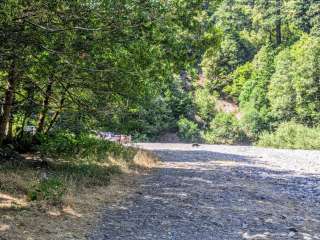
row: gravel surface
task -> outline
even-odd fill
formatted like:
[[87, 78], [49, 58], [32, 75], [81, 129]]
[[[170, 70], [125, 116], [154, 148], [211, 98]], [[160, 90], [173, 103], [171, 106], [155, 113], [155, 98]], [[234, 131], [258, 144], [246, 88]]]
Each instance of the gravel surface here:
[[228, 240], [251, 239], [304, 239], [309, 240], [320, 239], [320, 151], [278, 150], [244, 146], [223, 146], [203, 145], [196, 147], [185, 144], [138, 144], [142, 148], [150, 150], [157, 154], [163, 161], [154, 172], [143, 179], [139, 190], [120, 203], [106, 207], [105, 214], [101, 222], [89, 239], [102, 240], [106, 239], [115, 240], [119, 239], [130, 240], [138, 239], [157, 240]]

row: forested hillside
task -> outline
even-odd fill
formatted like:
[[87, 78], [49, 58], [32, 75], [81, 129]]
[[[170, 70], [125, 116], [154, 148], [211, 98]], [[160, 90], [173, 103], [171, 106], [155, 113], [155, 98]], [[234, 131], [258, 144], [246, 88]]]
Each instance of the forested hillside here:
[[[1, 102], [0, 143], [26, 144], [31, 141], [39, 143], [48, 136], [63, 132], [77, 135], [95, 130], [109, 131], [132, 135], [137, 140], [155, 140], [163, 134], [178, 132], [182, 141], [204, 141], [210, 143], [231, 143], [256, 142], [263, 135], [261, 143], [267, 145], [282, 134], [291, 134], [290, 141], [300, 134], [310, 132], [308, 138], [319, 139], [319, 132], [316, 128], [320, 120], [320, 67], [319, 62], [320, 2], [308, 0], [259, 0], [243, 1], [239, 0], [209, 1], [194, 0], [190, 1], [148, 1], [130, 0], [118, 1], [90, 0], [72, 1], [31, 1], [10, 0], [0, 3], [0, 96]], [[35, 126], [37, 135], [31, 138], [24, 133], [25, 126]], [[220, 107], [221, 101], [234, 107], [235, 111], [227, 111]], [[301, 147], [319, 147], [319, 142]], [[279, 128], [282, 132], [268, 135]]]
[[[200, 132], [194, 130], [193, 134], [199, 134], [209, 143], [234, 143], [246, 141], [254, 142], [258, 141], [261, 145], [296, 148], [320, 148], [320, 138], [319, 120], [320, 100], [320, 3], [316, 1], [292, 0], [256, 0], [248, 1], [224, 0], [210, 17], [217, 31], [220, 45], [207, 48], [201, 59], [199, 79], [202, 79], [202, 84], [195, 86], [194, 97], [196, 116], [200, 117], [201, 122], [193, 120], [199, 127]], [[233, 104], [237, 104], [239, 108], [235, 113], [230, 114], [216, 107], [222, 100], [227, 101]], [[184, 119], [180, 123], [194, 125]]]

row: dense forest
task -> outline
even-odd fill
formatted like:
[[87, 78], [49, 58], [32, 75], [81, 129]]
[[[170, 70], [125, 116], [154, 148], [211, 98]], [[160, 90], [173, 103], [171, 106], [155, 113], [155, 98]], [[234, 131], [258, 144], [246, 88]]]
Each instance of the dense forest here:
[[[232, 0], [216, 1], [192, 0], [188, 1], [96, 0], [58, 1], [35, 0], [9, 0], [0, 2], [0, 102], [1, 106], [0, 129], [0, 144], [9, 144], [22, 148], [42, 142], [60, 134], [76, 136], [98, 130], [132, 135], [136, 141], [153, 141], [168, 133], [177, 133], [182, 141], [216, 143], [256, 143], [267, 146], [299, 148], [320, 148], [320, 17], [320, 2], [311, 0]], [[26, 126], [35, 126], [37, 135], [31, 136], [25, 132]]]

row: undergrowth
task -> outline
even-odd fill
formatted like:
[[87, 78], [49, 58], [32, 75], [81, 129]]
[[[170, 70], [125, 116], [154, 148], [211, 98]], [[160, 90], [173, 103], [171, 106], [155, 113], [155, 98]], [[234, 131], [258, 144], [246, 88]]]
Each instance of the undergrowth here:
[[45, 202], [52, 205], [62, 205], [67, 194], [73, 191], [78, 192], [89, 188], [108, 185], [112, 175], [119, 174], [139, 165], [145, 167], [151, 166], [154, 161], [153, 155], [145, 154], [134, 148], [123, 146], [119, 144], [99, 139], [87, 134], [77, 135], [65, 132], [60, 132], [48, 137], [38, 136], [40, 140], [40, 144], [32, 148], [37, 152], [20, 155], [19, 159], [10, 159], [6, 161], [0, 161], [0, 192], [16, 195], [22, 195], [27, 196], [28, 201], [38, 201]]
[[316, 149], [320, 149], [320, 127], [314, 128], [307, 127], [301, 124], [293, 122], [286, 122], [288, 123], [283, 123], [279, 126], [275, 132], [271, 133], [267, 132], [261, 135], [259, 140], [257, 144], [259, 146], [279, 148], [296, 149], [304, 149], [309, 150]]

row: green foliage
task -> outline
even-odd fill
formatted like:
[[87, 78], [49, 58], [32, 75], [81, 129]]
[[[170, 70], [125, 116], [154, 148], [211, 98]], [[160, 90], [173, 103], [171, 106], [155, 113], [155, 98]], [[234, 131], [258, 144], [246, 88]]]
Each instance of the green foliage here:
[[[251, 139], [255, 139], [264, 130], [270, 131], [280, 122], [293, 120], [312, 127], [320, 123], [319, 61], [320, 57], [319, 25], [319, 2], [306, 0], [242, 1], [233, 0], [213, 1], [192, 0], [154, 1], [115, 0], [94, 2], [85, 0], [65, 1], [30, 0], [27, 5], [23, 0], [12, 0], [0, 4], [1, 45], [0, 78], [0, 143], [14, 143], [20, 151], [30, 150], [35, 143], [43, 144], [38, 148], [43, 152], [58, 157], [59, 153], [63, 157], [69, 156], [85, 159], [103, 159], [107, 152], [121, 155], [125, 150], [111, 143], [103, 143], [86, 133], [96, 129], [134, 135], [137, 139], [152, 140], [164, 133], [179, 130], [183, 138], [194, 140], [197, 126], [185, 119], [194, 119], [205, 129], [216, 115], [215, 102], [219, 98], [239, 103], [242, 117], [241, 125]], [[24, 127], [33, 124], [37, 129], [37, 138], [22, 134]], [[203, 88], [195, 87], [200, 74], [204, 75]]]
[[182, 118], [178, 121], [177, 126], [178, 124], [178, 132], [179, 136], [183, 141], [192, 142], [197, 141], [199, 138], [200, 134], [199, 129], [197, 124], [185, 118]]
[[225, 87], [224, 91], [237, 100], [242, 92], [243, 88], [246, 83], [251, 77], [253, 70], [251, 62], [248, 62], [243, 65], [240, 66], [234, 71], [230, 74], [230, 78], [232, 79], [232, 84]]
[[270, 79], [274, 71], [274, 51], [268, 46], [264, 46], [255, 57], [252, 63], [252, 68], [253, 70], [249, 79], [245, 83], [243, 87], [239, 98], [241, 110], [243, 114], [242, 124], [248, 135], [252, 139], [256, 138], [258, 133], [264, 130], [269, 130], [272, 119], [269, 112], [269, 101], [267, 96]]
[[217, 21], [217, 26], [225, 32], [238, 32], [242, 30], [243, 29], [249, 28], [252, 24], [250, 4], [244, 4], [236, 0], [224, 0], [219, 6], [216, 11], [214, 15]]
[[184, 116], [188, 117], [191, 111], [192, 113], [193, 111], [193, 101], [192, 96], [189, 90], [191, 89], [189, 89], [191, 85], [190, 81], [187, 76], [182, 76], [184, 77], [174, 75], [164, 94], [165, 101], [166, 101], [171, 111], [175, 121], [176, 121], [181, 117], [179, 116]]
[[98, 139], [94, 136], [88, 134], [84, 134], [76, 135], [72, 133], [68, 132], [57, 132], [49, 137], [45, 138], [39, 147], [40, 152], [45, 155], [49, 155], [58, 158], [64, 158], [77, 159], [77, 161], [81, 161], [81, 160], [89, 162], [98, 161], [102, 161], [106, 160], [110, 156], [115, 156], [121, 158], [125, 160], [131, 160], [134, 154], [134, 151], [116, 143]]
[[231, 35], [227, 34], [222, 38], [221, 44], [219, 48], [213, 47], [209, 48], [205, 53], [201, 64], [205, 75], [208, 80], [208, 85], [211, 91], [216, 91], [220, 92], [232, 81], [228, 76], [229, 72], [230, 73], [246, 61], [251, 58], [252, 52], [253, 52], [249, 42], [239, 36], [235, 34]]
[[267, 109], [262, 109], [258, 110], [255, 108], [250, 106], [246, 106], [248, 107], [242, 109], [243, 113], [243, 115], [240, 121], [240, 124], [243, 130], [251, 141], [255, 141], [258, 137], [261, 132], [263, 131], [272, 129], [272, 125], [273, 121], [272, 117]]
[[317, 1], [310, 1], [310, 6], [308, 10], [307, 14], [309, 18], [309, 22], [311, 27], [311, 31], [310, 32], [314, 35], [320, 37], [320, 18], [319, 14], [320, 10], [320, 3]]
[[[114, 132], [135, 134], [142, 133], [151, 138], [176, 127], [176, 123], [181, 115], [187, 116], [188, 106], [192, 105], [191, 94], [176, 83], [177, 77], [184, 81], [180, 73], [185, 72], [189, 75], [195, 75], [197, 63], [208, 46], [212, 47], [217, 45], [217, 33], [210, 16], [217, 6], [217, 1], [204, 4], [202, 0], [188, 1], [136, 1], [132, 0], [118, 1], [114, 0], [93, 2], [84, 0], [50, 2], [43, 0], [38, 1], [32, 0], [27, 4], [21, 0], [13, 0], [0, 4], [1, 45], [0, 80], [0, 102], [8, 107], [0, 114], [0, 145], [3, 140], [10, 141], [17, 136], [18, 129], [22, 129], [27, 125], [35, 125], [40, 133], [47, 134], [53, 130], [67, 130], [76, 134], [94, 129], [105, 129]], [[15, 124], [8, 129], [10, 117]], [[180, 95], [175, 95], [177, 88]], [[26, 14], [31, 10], [34, 14]], [[3, 98], [10, 93], [10, 97]]]
[[287, 123], [282, 123], [274, 133], [270, 133], [266, 132], [261, 135], [257, 144], [260, 146], [280, 148], [299, 149], [320, 149], [320, 128], [318, 127], [314, 128], [310, 128], [298, 123], [292, 122], [285, 122]]
[[207, 143], [216, 144], [231, 144], [240, 143], [244, 141], [246, 141], [246, 136], [239, 123], [239, 122], [234, 115], [230, 114], [222, 113], [218, 113], [215, 117], [210, 124], [210, 129], [209, 127], [208, 131], [203, 134], [203, 137]]
[[266, 108], [268, 107], [268, 103], [267, 94], [269, 82], [272, 75], [274, 71], [274, 67], [273, 63], [274, 59], [274, 50], [268, 46], [264, 46], [258, 53], [255, 57], [252, 63], [252, 69], [253, 69], [251, 77], [245, 84], [241, 93], [240, 98], [240, 102], [241, 106], [245, 106], [248, 104], [257, 109]]
[[320, 72], [319, 62], [320, 56], [320, 39], [316, 37], [304, 36], [296, 43], [288, 49], [283, 50], [276, 58], [276, 69], [274, 74], [272, 77], [269, 89], [269, 99], [272, 111], [279, 121], [290, 121], [291, 119], [295, 119], [300, 122], [310, 125], [317, 125], [320, 121], [320, 88], [319, 84]]
[[215, 111], [216, 97], [206, 88], [199, 88], [195, 90], [194, 97], [194, 102], [198, 116], [207, 123], [211, 121], [215, 114], [216, 110]]
[[295, 107], [295, 93], [293, 83], [292, 81], [294, 72], [293, 74], [292, 58], [291, 53], [289, 49], [285, 49], [281, 51], [275, 59], [275, 72], [272, 77], [270, 83], [268, 94], [268, 98], [270, 102], [272, 113], [277, 118], [282, 121], [288, 121], [294, 117]]
[[66, 191], [66, 188], [61, 180], [57, 178], [52, 177], [47, 179], [42, 180], [36, 185], [31, 188], [28, 193], [28, 197], [30, 201], [38, 201], [45, 200], [49, 202], [54, 205], [62, 203], [62, 199]]

